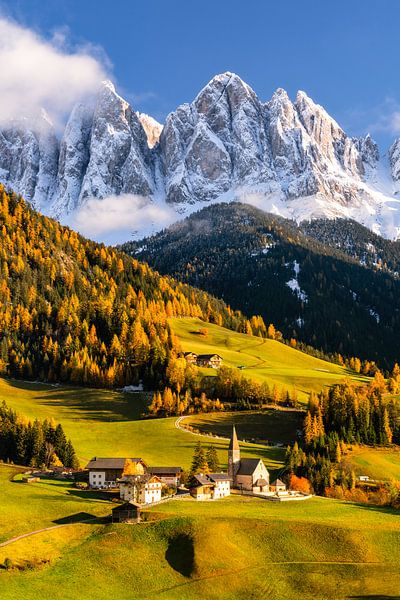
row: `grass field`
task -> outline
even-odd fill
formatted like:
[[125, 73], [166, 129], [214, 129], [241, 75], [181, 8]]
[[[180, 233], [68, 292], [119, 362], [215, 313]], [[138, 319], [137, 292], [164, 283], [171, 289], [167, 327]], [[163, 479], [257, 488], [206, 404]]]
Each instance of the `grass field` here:
[[[223, 364], [232, 367], [244, 366], [243, 375], [261, 382], [266, 381], [271, 385], [276, 384], [289, 390], [295, 387], [298, 392], [299, 399], [305, 401], [311, 391], [318, 392], [325, 386], [329, 386], [342, 381], [346, 378], [359, 382], [367, 381], [367, 378], [358, 376], [353, 372], [334, 364], [315, 358], [276, 341], [240, 334], [216, 325], [203, 322], [196, 318], [171, 318], [169, 321], [172, 329], [179, 338], [184, 351], [192, 351], [198, 353], [219, 353], [223, 359]], [[207, 337], [198, 333], [200, 328], [205, 328], [209, 331]], [[210, 375], [216, 374], [213, 369], [203, 369]]]
[[[188, 599], [251, 599], [268, 597], [274, 600], [299, 599], [396, 598], [400, 587], [398, 563], [400, 559], [400, 521], [394, 511], [317, 498], [299, 503], [275, 504], [254, 498], [232, 496], [224, 500], [202, 504], [191, 499], [168, 502], [145, 511], [155, 520], [138, 525], [84, 524], [67, 526], [25, 539], [0, 549], [0, 563], [8, 556], [16, 565], [35, 559], [40, 567], [23, 571], [0, 569], [0, 600], [46, 600], [50, 597], [56, 600], [78, 597], [88, 600], [107, 600], [111, 597], [129, 600], [147, 598]], [[41, 489], [43, 505], [51, 506], [52, 496], [65, 495], [65, 484], [19, 484], [8, 481], [12, 467], [1, 467], [0, 474], [8, 492], [9, 486], [24, 487], [23, 506], [33, 517], [36, 526], [44, 526], [57, 516], [65, 515], [60, 502], [54, 513], [46, 515], [36, 500]], [[78, 508], [94, 513], [94, 504], [101, 514], [110, 508], [104, 504], [84, 500]], [[20, 518], [10, 502], [11, 519]], [[75, 511], [77, 507], [70, 505], [67, 510]]]
[[383, 448], [370, 448], [365, 446], [353, 448], [352, 452], [348, 453], [345, 458], [351, 462], [355, 469], [357, 475], [367, 475], [374, 479], [381, 480], [381, 479], [388, 480], [393, 479], [400, 480], [400, 450], [396, 448], [387, 449]]
[[[60, 600], [77, 597], [88, 600], [163, 598], [172, 599], [251, 599], [268, 597], [272, 600], [366, 598], [399, 598], [400, 522], [397, 513], [387, 509], [317, 498], [305, 502], [274, 504], [262, 500], [234, 495], [218, 502], [198, 503], [190, 499], [166, 502], [145, 511], [153, 520], [136, 526], [104, 524], [100, 521], [70, 524], [36, 534], [0, 548], [0, 566], [7, 558], [24, 570], [0, 568], [0, 600], [6, 600]], [[176, 464], [189, 467], [194, 445], [199, 438], [207, 446], [208, 440], [176, 429], [174, 419], [138, 420], [146, 404], [145, 395], [0, 380], [0, 399], [28, 417], [53, 418], [62, 423], [83, 463], [92, 456], [141, 456], [151, 464]], [[0, 543], [18, 535], [82, 518], [103, 517], [110, 513], [111, 503], [100, 495], [75, 490], [69, 483], [47, 480], [27, 485], [19, 481], [21, 468], [0, 464]], [[299, 415], [289, 411], [268, 411], [254, 415], [244, 413], [190, 416], [186, 419], [201, 429], [224, 435], [235, 421], [241, 438], [247, 438], [252, 431], [265, 432], [271, 441], [283, 441], [294, 433]], [[353, 451], [351, 460], [359, 460], [361, 472], [373, 475], [367, 466], [395, 470], [400, 467], [400, 453], [360, 448]], [[241, 445], [243, 456], [258, 456], [264, 459], [273, 476], [282, 463], [284, 449], [247, 443]], [[213, 442], [217, 448], [222, 466], [226, 465], [227, 441], [215, 438]]]
[[296, 439], [298, 430], [302, 428], [305, 413], [300, 411], [267, 409], [261, 412], [227, 412], [215, 414], [198, 414], [185, 417], [182, 424], [192, 426], [202, 433], [226, 437], [230, 437], [232, 430], [232, 425], [235, 425], [237, 431], [240, 439], [262, 443], [282, 443], [286, 445]]
[[[0, 379], [0, 402], [4, 399], [10, 407], [31, 418], [53, 418], [62, 423], [67, 436], [71, 438], [82, 465], [94, 456], [141, 456], [149, 465], [174, 465], [188, 468], [191, 462], [194, 446], [198, 440], [204, 441], [204, 438], [180, 431], [175, 426], [175, 418], [140, 420], [146, 401], [143, 394], [125, 394], [103, 390], [44, 385], [10, 380]], [[263, 458], [269, 469], [278, 470], [282, 467], [283, 453], [282, 449], [253, 444], [242, 444], [243, 456]], [[228, 441], [216, 439], [213, 443], [218, 451], [221, 465], [226, 465]]]

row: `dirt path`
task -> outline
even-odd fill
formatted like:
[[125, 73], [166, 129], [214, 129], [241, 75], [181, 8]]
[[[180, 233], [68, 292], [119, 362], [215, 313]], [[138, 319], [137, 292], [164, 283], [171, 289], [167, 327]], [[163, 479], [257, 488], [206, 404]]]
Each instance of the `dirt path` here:
[[230, 441], [230, 438], [226, 437], [208, 434], [202, 433], [193, 432], [189, 430], [181, 425], [182, 421], [189, 415], [185, 415], [177, 418], [175, 422], [175, 428], [183, 432], [196, 436], [204, 437], [212, 439], [217, 439]]
[[0, 543], [0, 548], [1, 548], [25, 538], [47, 531], [49, 531], [63, 527], [79, 524], [92, 522], [98, 520], [97, 516], [96, 518], [79, 521], [76, 521], [69, 523], [60, 524], [43, 528], [26, 533], [10, 539], [4, 542]]

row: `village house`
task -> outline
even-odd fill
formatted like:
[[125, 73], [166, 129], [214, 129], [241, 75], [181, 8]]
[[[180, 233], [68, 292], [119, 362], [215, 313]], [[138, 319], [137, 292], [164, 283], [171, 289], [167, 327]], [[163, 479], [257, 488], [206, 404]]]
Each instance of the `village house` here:
[[180, 358], [185, 358], [188, 364], [197, 364], [197, 360], [198, 356], [196, 353], [192, 352], [182, 352], [178, 354], [179, 359]]
[[232, 482], [232, 487], [244, 491], [249, 491], [255, 493], [264, 493], [269, 492], [269, 473], [262, 460], [254, 458], [246, 458], [242, 459], [240, 455], [240, 449], [235, 428], [234, 426], [228, 452], [228, 474]]
[[221, 356], [217, 354], [199, 354], [197, 357], [197, 366], [201, 367], [205, 367], [214, 368], [216, 369], [220, 368], [222, 364], [222, 360], [223, 360]]
[[131, 501], [115, 506], [112, 510], [112, 523], [140, 523], [140, 505], [132, 501]]
[[160, 479], [162, 483], [168, 486], [179, 487], [181, 481], [182, 471], [181, 467], [149, 467], [147, 471], [151, 474], [156, 476]]
[[89, 487], [97, 489], [105, 489], [115, 487], [117, 486], [117, 480], [123, 476], [126, 470], [130, 470], [133, 466], [136, 473], [142, 474], [146, 472], [147, 466], [141, 458], [102, 458], [94, 457], [88, 464], [86, 468], [89, 472]]
[[228, 473], [211, 473], [206, 476], [214, 485], [214, 490], [213, 499], [217, 499], [225, 497], [230, 495], [230, 479]]
[[214, 369], [220, 368], [223, 360], [221, 356], [217, 354], [197, 354], [193, 352], [182, 352], [177, 356], [185, 358], [188, 364], [192, 364], [201, 367], [216, 368]]
[[190, 494], [197, 500], [216, 500], [230, 495], [230, 481], [229, 476], [225, 473], [213, 473], [209, 474], [199, 474], [195, 476], [196, 483], [190, 487]]
[[162, 496], [162, 489], [163, 485], [160, 479], [155, 475], [148, 473], [140, 475], [129, 475], [118, 481], [120, 489], [120, 498], [125, 501], [133, 501], [141, 504], [149, 504], [160, 501]]

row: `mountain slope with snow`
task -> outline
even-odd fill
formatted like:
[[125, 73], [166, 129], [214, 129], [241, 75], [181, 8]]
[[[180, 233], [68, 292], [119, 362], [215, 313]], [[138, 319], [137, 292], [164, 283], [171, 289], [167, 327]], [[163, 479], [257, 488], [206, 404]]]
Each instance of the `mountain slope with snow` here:
[[[170, 207], [170, 214], [191, 212], [203, 203], [238, 200], [254, 204], [263, 210], [300, 221], [321, 218], [351, 218], [388, 238], [398, 239], [400, 229], [400, 205], [396, 193], [400, 191], [400, 140], [396, 140], [387, 154], [382, 156], [370, 136], [355, 138], [348, 136], [329, 114], [300, 90], [293, 103], [284, 90], [278, 89], [268, 102], [261, 101], [253, 90], [235, 74], [225, 73], [213, 78], [201, 91], [192, 103], [182, 105], [168, 116], [163, 127], [149, 116], [136, 112], [115, 90], [111, 82], [104, 82], [90, 106], [77, 105], [73, 111], [59, 140], [45, 114], [33, 121], [21, 119], [0, 130], [0, 181], [11, 187], [43, 212], [65, 221], [86, 206], [89, 200], [129, 195], [141, 198], [134, 206]], [[136, 229], [136, 222], [143, 222], [134, 209], [127, 217], [131, 229]]]

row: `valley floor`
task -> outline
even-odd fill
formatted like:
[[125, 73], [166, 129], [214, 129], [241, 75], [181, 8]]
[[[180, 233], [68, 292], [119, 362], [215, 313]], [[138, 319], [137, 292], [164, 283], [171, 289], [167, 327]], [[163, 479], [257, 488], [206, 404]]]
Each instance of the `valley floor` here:
[[[400, 523], [398, 513], [389, 509], [319, 498], [299, 503], [271, 503], [264, 500], [235, 495], [220, 501], [200, 503], [191, 499], [173, 500], [145, 510], [146, 521], [138, 525], [113, 525], [104, 520], [110, 514], [112, 503], [107, 495], [77, 490], [68, 482], [47, 480], [29, 484], [20, 482], [22, 468], [0, 464], [0, 544], [18, 536], [44, 529], [40, 532], [0, 547], [0, 566], [10, 562], [13, 569], [0, 568], [0, 600], [61, 600], [78, 597], [87, 600], [162, 598], [175, 599], [247, 599], [265, 597], [278, 600], [292, 600], [397, 597], [400, 586]], [[197, 440], [207, 446], [210, 440], [175, 428], [176, 418], [139, 420], [148, 399], [142, 395], [60, 386], [54, 386], [0, 379], [0, 400], [28, 417], [51, 418], [60, 421], [70, 437], [83, 464], [92, 456], [141, 456], [150, 464], [176, 464], [188, 468]], [[289, 423], [281, 411], [267, 411], [257, 416], [245, 413], [191, 416], [186, 419], [201, 430], [224, 435], [234, 421], [245, 439], [254, 428], [274, 443], [285, 442], [298, 427], [297, 416], [291, 414]], [[360, 448], [354, 456], [363, 472], [369, 466], [381, 474], [391, 464], [391, 475], [400, 474], [400, 454]], [[284, 448], [241, 442], [242, 455], [263, 457], [272, 477], [282, 469]], [[226, 465], [228, 440], [213, 438], [223, 469]]]
[[[5, 600], [18, 598], [41, 600], [51, 597], [55, 600], [78, 597], [88, 600], [105, 600], [111, 597], [132, 599], [153, 598], [227, 598], [318, 599], [365, 598], [389, 596], [394, 598], [400, 588], [400, 522], [395, 511], [318, 498], [302, 503], [278, 504], [236, 495], [220, 501], [201, 503], [191, 499], [173, 500], [145, 511], [146, 521], [138, 525], [111, 525], [100, 518], [89, 523], [70, 524], [25, 538], [0, 548], [0, 564], [8, 558], [16, 568], [0, 571], [0, 599]], [[66, 522], [68, 518], [101, 517], [109, 514], [112, 503], [90, 494], [80, 493], [63, 482], [22, 483], [12, 480], [19, 471], [18, 467], [0, 466], [2, 514], [8, 514], [8, 520], [0, 523], [0, 539], [32, 529]]]

